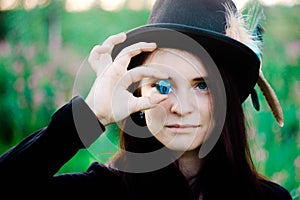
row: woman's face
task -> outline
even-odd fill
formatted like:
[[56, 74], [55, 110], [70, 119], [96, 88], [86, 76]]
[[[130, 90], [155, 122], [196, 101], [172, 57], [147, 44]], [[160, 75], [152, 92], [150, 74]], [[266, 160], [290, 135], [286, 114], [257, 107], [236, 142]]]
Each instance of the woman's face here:
[[145, 114], [147, 126], [150, 131], [159, 141], [170, 149], [177, 151], [189, 151], [194, 150], [200, 146], [204, 141], [211, 127], [212, 116], [211, 111], [211, 97], [207, 86], [204, 80], [207, 76], [207, 73], [203, 65], [199, 59], [191, 54], [182, 50], [168, 49], [158, 49], [150, 55], [144, 64], [148, 67], [156, 68], [168, 74], [170, 79], [162, 81], [148, 78], [143, 79], [141, 83], [142, 92], [142, 96], [149, 96], [160, 91], [156, 88], [156, 83], [170, 83], [171, 89], [166, 100], [162, 101], [159, 105], [151, 109], [145, 110]]

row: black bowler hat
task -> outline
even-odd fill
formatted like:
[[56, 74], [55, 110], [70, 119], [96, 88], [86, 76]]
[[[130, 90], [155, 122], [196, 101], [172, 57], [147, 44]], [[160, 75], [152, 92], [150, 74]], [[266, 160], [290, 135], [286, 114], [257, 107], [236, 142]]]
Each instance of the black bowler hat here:
[[[146, 25], [138, 27], [127, 32], [127, 40], [123, 43], [116, 46], [112, 53], [113, 59], [125, 47], [138, 42], [156, 42], [159, 47], [173, 47], [170, 42], [163, 42], [169, 38], [163, 36], [163, 30], [173, 30], [184, 34], [192, 38], [200, 44], [209, 54], [219, 68], [221, 67], [228, 72], [236, 85], [241, 102], [245, 101], [249, 95], [254, 96], [255, 92], [254, 88], [257, 83], [265, 96], [272, 112], [279, 125], [283, 126], [283, 118], [282, 110], [276, 95], [270, 85], [264, 77], [261, 68], [261, 57], [262, 29], [258, 23], [254, 30], [249, 30], [243, 17], [231, 0], [156, 0]], [[177, 43], [183, 42], [178, 39]], [[156, 30], [157, 34], [153, 34]]]

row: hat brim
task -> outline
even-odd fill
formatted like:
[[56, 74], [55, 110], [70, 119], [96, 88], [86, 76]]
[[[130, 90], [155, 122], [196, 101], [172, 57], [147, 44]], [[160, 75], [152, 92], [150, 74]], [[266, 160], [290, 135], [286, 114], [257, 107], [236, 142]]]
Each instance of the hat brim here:
[[[241, 102], [245, 101], [255, 86], [259, 75], [260, 61], [256, 54], [246, 45], [223, 34], [207, 30], [179, 24], [163, 23], [158, 23], [156, 24], [148, 24], [131, 30], [126, 33], [127, 37], [126, 41], [120, 44], [116, 45], [112, 52], [112, 57], [113, 59], [126, 47], [139, 42], [155, 42], [159, 48], [174, 48], [186, 50], [186, 45], [177, 45], [185, 41], [174, 40], [174, 37], [170, 37], [170, 32], [166, 30], [178, 31], [190, 37], [203, 47], [211, 57], [217, 66], [227, 72], [230, 77], [232, 77], [233, 83], [235, 84], [239, 94]], [[192, 52], [194, 47], [189, 47]]]

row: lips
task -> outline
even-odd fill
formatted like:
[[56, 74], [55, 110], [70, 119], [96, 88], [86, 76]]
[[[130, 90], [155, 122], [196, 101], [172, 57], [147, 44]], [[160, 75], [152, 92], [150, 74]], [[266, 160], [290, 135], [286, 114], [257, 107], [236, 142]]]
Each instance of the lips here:
[[193, 133], [196, 129], [200, 127], [200, 125], [183, 124], [173, 124], [171, 125], [166, 125], [165, 127], [170, 131], [176, 134], [188, 134]]
[[177, 128], [181, 129], [190, 128], [195, 128], [199, 127], [199, 125], [195, 125], [185, 124], [173, 124], [171, 125], [166, 125], [167, 128]]

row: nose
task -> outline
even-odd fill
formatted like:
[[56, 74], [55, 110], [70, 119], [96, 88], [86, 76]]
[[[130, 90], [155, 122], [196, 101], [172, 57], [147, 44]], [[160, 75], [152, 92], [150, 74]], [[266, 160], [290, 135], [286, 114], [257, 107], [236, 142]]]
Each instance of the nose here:
[[171, 107], [170, 109], [171, 113], [182, 116], [187, 115], [191, 113], [195, 110], [195, 101], [196, 101], [195, 97], [191, 92], [184, 91], [176, 93], [172, 99]]

